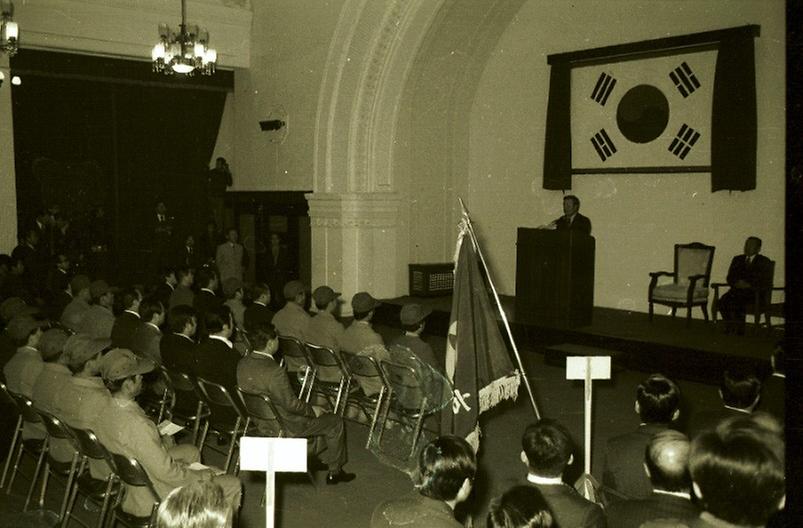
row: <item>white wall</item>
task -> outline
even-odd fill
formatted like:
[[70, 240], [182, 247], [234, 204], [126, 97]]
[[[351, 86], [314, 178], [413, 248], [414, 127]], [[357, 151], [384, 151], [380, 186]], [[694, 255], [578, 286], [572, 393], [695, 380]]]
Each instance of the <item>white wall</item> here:
[[755, 234], [764, 240], [764, 254], [777, 261], [776, 283], [783, 284], [784, 235], [785, 87], [785, 29], [783, 2], [699, 0], [695, 1], [579, 1], [572, 4], [529, 0], [511, 23], [489, 59], [478, 88], [470, 119], [469, 206], [502, 291], [511, 294], [515, 291], [515, 239], [517, 226], [537, 226], [561, 215], [561, 192], [542, 189], [545, 116], [550, 72], [545, 58], [549, 54], [750, 24], [761, 24], [761, 37], [755, 40], [758, 114], [757, 189], [750, 192], [710, 192], [710, 174], [622, 175], [574, 175], [572, 192], [583, 200], [582, 212], [591, 218], [597, 243], [595, 305], [645, 311], [649, 271], [671, 269], [673, 243], [699, 241], [717, 246], [712, 279], [723, 280], [731, 256], [741, 252], [744, 237]]

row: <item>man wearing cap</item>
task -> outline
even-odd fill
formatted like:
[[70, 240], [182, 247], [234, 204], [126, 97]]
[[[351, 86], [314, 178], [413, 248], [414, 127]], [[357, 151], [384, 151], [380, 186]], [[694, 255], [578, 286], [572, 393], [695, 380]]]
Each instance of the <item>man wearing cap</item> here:
[[285, 306], [274, 315], [272, 322], [278, 334], [282, 336], [294, 337], [303, 341], [307, 341], [307, 334], [311, 318], [304, 308], [306, 297], [306, 286], [300, 281], [294, 280], [285, 284], [283, 293], [286, 301]]
[[73, 331], [77, 332], [85, 315], [90, 307], [91, 296], [90, 289], [91, 282], [86, 275], [76, 275], [70, 282], [71, 293], [73, 297], [69, 304], [64, 309], [60, 319], [60, 323], [67, 328]]
[[[263, 323], [256, 327], [251, 335], [253, 350], [239, 362], [237, 369], [237, 379], [242, 390], [267, 395], [276, 406], [288, 435], [292, 437], [305, 437], [325, 441], [325, 451], [317, 444], [313, 449], [328, 469], [327, 484], [331, 485], [354, 480], [355, 474], [344, 472], [343, 467], [346, 460], [346, 446], [343, 419], [335, 414], [327, 413], [317, 416], [310, 404], [298, 398], [290, 385], [286, 368], [280, 365], [274, 357], [278, 347], [278, 338], [270, 323]], [[266, 436], [275, 436], [276, 432], [271, 423], [256, 422], [258, 434]]]
[[[98, 428], [97, 421], [107, 405], [111, 403], [111, 395], [99, 376], [100, 368], [103, 362], [102, 352], [112, 346], [109, 339], [94, 339], [82, 334], [76, 334], [69, 337], [65, 343], [62, 359], [74, 375], [64, 380], [64, 384], [60, 389], [61, 397], [56, 400], [55, 414], [71, 427], [94, 431]], [[105, 461], [89, 459], [89, 467], [91, 476], [96, 479], [105, 479], [110, 471]]]
[[319, 286], [313, 293], [312, 297], [318, 311], [309, 323], [308, 332], [308, 342], [321, 346], [327, 347], [337, 352], [340, 350], [340, 341], [345, 330], [344, 326], [337, 320], [336, 316], [340, 304], [339, 299], [342, 293], [334, 291], [330, 286]]
[[223, 293], [227, 300], [223, 303], [231, 310], [234, 320], [236, 328], [240, 329], [244, 328], [244, 318], [245, 306], [243, 302], [244, 293], [242, 280], [234, 277], [230, 277], [223, 281]]
[[443, 373], [443, 368], [437, 359], [430, 345], [421, 339], [421, 335], [424, 329], [426, 317], [431, 314], [432, 310], [430, 307], [414, 303], [410, 303], [403, 306], [400, 313], [400, 320], [404, 334], [393, 341], [392, 345], [396, 345], [410, 349], [418, 359], [438, 372]]
[[233, 320], [229, 307], [222, 305], [206, 313], [206, 326], [209, 333], [208, 337], [201, 342], [197, 350], [196, 372], [197, 376], [209, 381], [222, 385], [234, 395], [237, 381], [236, 371], [240, 356], [230, 339], [234, 330]]
[[217, 247], [215, 262], [220, 273], [220, 278], [222, 282], [231, 277], [239, 279], [242, 283], [243, 278], [244, 260], [244, 249], [242, 245], [238, 243], [238, 231], [234, 228], [229, 228], [226, 237], [226, 241]]
[[[111, 452], [136, 459], [146, 471], [159, 497], [163, 500], [170, 491], [193, 481], [212, 479], [223, 488], [225, 497], [232, 505], [235, 511], [239, 508], [241, 493], [241, 484], [238, 478], [229, 475], [215, 476], [216, 470], [211, 469], [193, 470], [188, 468], [189, 464], [200, 461], [200, 453], [194, 445], [177, 445], [167, 449], [162, 441], [157, 428], [135, 401], [142, 388], [142, 375], [151, 371], [156, 367], [152, 361], [136, 357], [130, 350], [114, 349], [104, 356], [101, 368], [101, 375], [112, 396], [109, 405], [105, 407], [98, 418], [95, 432], [103, 445]], [[149, 489], [140, 487], [127, 487], [122, 503], [123, 510], [133, 515], [146, 516], [150, 514], [153, 502]]]
[[111, 337], [112, 344], [116, 348], [131, 348], [131, 341], [134, 334], [140, 325], [141, 321], [139, 310], [142, 299], [142, 294], [137, 288], [126, 288], [121, 294], [124, 311], [116, 318], [112, 328]]
[[[24, 300], [18, 297], [11, 297], [0, 303], [0, 318], [5, 327], [15, 316], [30, 316], [37, 313], [37, 309], [26, 304]], [[11, 336], [6, 329], [0, 333], [0, 365], [5, 365], [8, 361], [16, 352], [18, 344]]]
[[[68, 337], [67, 333], [60, 329], [48, 329], [41, 337], [38, 348], [44, 362], [40, 373], [33, 386], [31, 399], [38, 409], [52, 414], [58, 418], [63, 419], [58, 408], [58, 402], [63, 397], [62, 390], [65, 383], [72, 374], [67, 365], [67, 359], [62, 352]], [[75, 450], [69, 440], [51, 438], [49, 445], [50, 454], [57, 460], [61, 462], [70, 462]]]
[[193, 338], [197, 329], [197, 312], [190, 306], [180, 305], [170, 309], [168, 321], [170, 332], [164, 335], [160, 342], [160, 351], [163, 363], [166, 368], [186, 374], [192, 377], [196, 376], [197, 346]]
[[148, 299], [140, 306], [143, 322], [136, 330], [131, 339], [131, 350], [141, 357], [148, 358], [154, 361], [157, 365], [161, 365], [162, 361], [160, 350], [160, 343], [162, 336], [160, 328], [165, 319], [164, 308], [158, 300]]
[[346, 351], [357, 354], [370, 347], [374, 349], [378, 347], [384, 347], [384, 343], [382, 338], [377, 332], [373, 330], [371, 322], [375, 308], [382, 304], [366, 292], [358, 292], [352, 298], [352, 306], [354, 319], [350, 326], [345, 330], [341, 342], [341, 348]]
[[271, 299], [271, 292], [269, 286], [265, 283], [256, 283], [251, 290], [251, 297], [253, 301], [246, 309], [244, 313], [244, 327], [246, 331], [250, 333], [259, 325], [265, 323], [271, 323], [275, 314], [269, 307]]
[[93, 303], [86, 312], [77, 329], [78, 333], [84, 333], [97, 338], [110, 338], [115, 319], [113, 312], [114, 295], [114, 291], [105, 280], [97, 280], [92, 282], [89, 288]]

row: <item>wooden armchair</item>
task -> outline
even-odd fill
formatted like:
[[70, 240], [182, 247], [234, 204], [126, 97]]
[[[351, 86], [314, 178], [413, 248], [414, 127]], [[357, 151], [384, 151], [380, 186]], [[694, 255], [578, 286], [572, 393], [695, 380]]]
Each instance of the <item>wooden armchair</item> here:
[[[674, 249], [674, 272], [658, 271], [649, 273], [651, 278], [648, 293], [650, 322], [653, 318], [654, 304], [670, 306], [673, 318], [678, 307], [685, 307], [687, 311], [686, 324], [690, 325], [692, 308], [697, 305], [702, 309], [705, 320], [709, 320], [707, 305], [709, 293], [709, 282], [715, 247], [696, 242], [686, 244], [675, 244]], [[672, 277], [672, 283], [658, 284], [661, 277]]]

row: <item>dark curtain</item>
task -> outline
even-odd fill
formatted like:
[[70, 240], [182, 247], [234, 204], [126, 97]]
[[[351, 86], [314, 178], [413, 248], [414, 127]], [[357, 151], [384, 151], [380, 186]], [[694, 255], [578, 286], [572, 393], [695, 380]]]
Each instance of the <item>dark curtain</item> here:
[[720, 190], [734, 190], [743, 191], [756, 189], [757, 110], [756, 105], [755, 63], [753, 37], [724, 40], [720, 43], [715, 70], [712, 116], [711, 162], [712, 170], [711, 186], [713, 192]]
[[551, 64], [551, 71], [546, 124], [543, 181], [543, 188], [551, 190], [562, 190], [571, 189], [571, 144], [570, 101], [571, 97], [570, 82], [570, 64], [566, 62], [559, 62]]

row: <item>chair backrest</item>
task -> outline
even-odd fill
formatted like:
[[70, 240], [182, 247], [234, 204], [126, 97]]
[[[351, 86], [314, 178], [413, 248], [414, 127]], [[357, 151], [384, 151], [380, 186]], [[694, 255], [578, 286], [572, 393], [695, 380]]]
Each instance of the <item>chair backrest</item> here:
[[344, 363], [352, 375], [363, 378], [382, 378], [382, 373], [378, 362], [375, 358], [368, 356], [362, 356], [349, 352], [341, 351]]
[[72, 433], [76, 440], [80, 451], [82, 455], [95, 460], [105, 460], [111, 467], [112, 461], [111, 455], [108, 451], [100, 442], [94, 432], [88, 429], [70, 428]]
[[298, 339], [293, 337], [278, 335], [279, 343], [279, 348], [285, 360], [286, 365], [288, 372], [296, 372], [305, 370], [306, 367], [313, 368], [306, 345]]
[[197, 381], [202, 392], [206, 403], [212, 412], [210, 421], [217, 424], [226, 423], [231, 419], [233, 421], [238, 418], [243, 421], [247, 418], [245, 411], [237, 401], [233, 398], [231, 393], [222, 385], [209, 381], [199, 377]]
[[709, 283], [712, 264], [714, 255], [715, 247], [696, 242], [686, 244], [675, 244], [675, 263], [676, 283], [684, 285], [689, 283], [689, 276], [698, 275], [704, 275], [704, 280], [696, 284], [707, 287]]
[[118, 475], [122, 482], [129, 486], [147, 488], [153, 496], [155, 507], [160, 502], [159, 497], [147, 473], [140, 463], [136, 459], [112, 452], [112, 459], [114, 466], [114, 473]]
[[281, 417], [278, 410], [268, 395], [262, 393], [258, 393], [247, 391], [237, 386], [237, 394], [246, 412], [251, 418], [266, 421], [276, 421], [281, 433], [284, 428]]
[[16, 402], [19, 410], [22, 415], [25, 422], [34, 423], [41, 423], [42, 419], [36, 411], [31, 400], [23, 395], [14, 393], [8, 392]]
[[34, 411], [39, 415], [50, 437], [60, 439], [69, 440], [75, 443], [75, 439], [69, 427], [57, 417], [48, 412], [34, 407]]
[[18, 404], [17, 401], [9, 390], [5, 382], [0, 381], [0, 392], [2, 392], [4, 398], [6, 398], [8, 402], [16, 408]]
[[317, 380], [338, 382], [348, 378], [349, 374], [340, 358], [336, 352], [330, 348], [308, 343], [306, 345], [309, 352], [310, 360], [317, 373]]
[[171, 386], [174, 391], [183, 392], [196, 392], [196, 386], [192, 378], [188, 375], [184, 373], [166, 368], [167, 367], [161, 366], [162, 370], [169, 381]]

